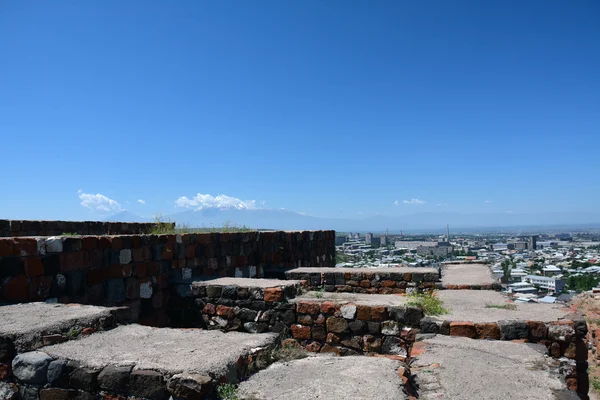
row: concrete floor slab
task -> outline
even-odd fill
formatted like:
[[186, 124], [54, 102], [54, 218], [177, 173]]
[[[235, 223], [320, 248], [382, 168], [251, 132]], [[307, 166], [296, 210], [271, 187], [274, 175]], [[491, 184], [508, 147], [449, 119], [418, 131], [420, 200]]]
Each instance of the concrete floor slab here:
[[243, 278], [226, 277], [203, 281], [197, 281], [192, 283], [192, 286], [229, 286], [253, 288], [272, 288], [277, 287], [284, 288], [288, 287], [299, 286], [300, 282], [296, 280], [261, 279], [249, 278]]
[[[525, 303], [510, 303], [507, 295], [500, 292], [481, 290], [444, 290], [437, 292], [437, 296], [444, 302], [444, 307], [449, 308], [449, 313], [434, 318], [441, 320], [458, 321], [471, 321], [475, 323], [488, 322], [497, 322], [503, 320], [532, 320], [544, 322], [551, 322], [563, 318], [568, 312], [563, 310], [561, 304]], [[517, 309], [503, 309], [488, 307], [491, 306], [501, 306], [509, 304]]]
[[239, 398], [244, 399], [281, 400], [305, 400], [309, 399], [330, 400], [348, 399], [361, 400], [369, 400], [373, 399], [388, 400], [408, 399], [403, 390], [403, 384], [397, 373], [402, 364], [398, 361], [382, 358], [357, 356], [349, 357], [323, 356], [312, 356], [307, 358], [284, 362], [276, 363], [252, 376], [249, 380], [241, 383], [239, 387]]
[[40, 347], [42, 335], [68, 332], [72, 327], [87, 327], [100, 324], [112, 317], [117, 308], [112, 308], [75, 304], [51, 304], [39, 302], [0, 306], [0, 337], [10, 338], [19, 352], [28, 351]]
[[487, 285], [499, 282], [493, 276], [490, 269], [486, 264], [471, 263], [469, 264], [444, 264], [441, 271], [442, 275], [442, 285]]
[[432, 399], [497, 400], [514, 399], [545, 400], [557, 398], [557, 392], [566, 388], [556, 374], [550, 371], [549, 362], [543, 346], [509, 342], [477, 340], [455, 337], [437, 336], [420, 343], [422, 347], [419, 354], [411, 365], [411, 373], [416, 374], [420, 398], [424, 400]]
[[392, 295], [374, 294], [346, 293], [342, 292], [315, 292], [313, 291], [297, 297], [289, 302], [309, 301], [321, 303], [327, 301], [333, 302], [340, 305], [351, 303], [357, 305], [382, 306], [405, 306], [409, 300], [407, 296], [391, 294]]
[[43, 351], [52, 356], [77, 361], [86, 366], [94, 368], [101, 368], [108, 365], [135, 365], [134, 369], [154, 370], [169, 374], [175, 374], [183, 372], [195, 373], [217, 377], [225, 375], [230, 368], [234, 368], [239, 358], [247, 356], [253, 349], [272, 345], [277, 341], [278, 335], [273, 333], [257, 334], [249, 334], [237, 332], [224, 333], [220, 331], [187, 330], [166, 328], [155, 328], [133, 324], [118, 327], [109, 331], [101, 332], [79, 340], [67, 342], [43, 348]]

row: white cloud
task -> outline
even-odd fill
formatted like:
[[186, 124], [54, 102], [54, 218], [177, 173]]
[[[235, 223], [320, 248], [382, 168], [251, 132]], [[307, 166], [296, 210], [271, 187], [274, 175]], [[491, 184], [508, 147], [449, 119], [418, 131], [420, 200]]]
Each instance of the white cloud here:
[[485, 200], [484, 203], [488, 204], [494, 202], [491, 200]]
[[138, 203], [143, 205], [146, 204], [145, 200], [141, 199], [138, 199], [137, 201]]
[[[176, 206], [179, 207], [199, 210], [205, 208], [225, 208], [248, 209], [258, 209], [256, 200], [243, 200], [225, 195], [219, 195], [215, 197], [209, 194], [203, 194], [199, 193], [191, 199], [185, 196], [179, 197], [175, 202]], [[260, 203], [263, 205], [264, 201]]]
[[393, 204], [395, 205], [393, 206], [398, 206], [399, 205], [399, 201], [397, 200], [395, 200]]
[[438, 202], [437, 207], [447, 207], [448, 205], [448, 203], [439, 203]]
[[410, 200], [403, 200], [403, 203], [406, 204], [421, 205], [425, 203], [425, 201], [418, 199], [414, 198]]
[[85, 193], [81, 190], [78, 190], [78, 196], [81, 201], [81, 205], [91, 210], [96, 211], [100, 213], [106, 213], [117, 212], [124, 211], [120, 204], [116, 201], [105, 196], [101, 194], [93, 194]]

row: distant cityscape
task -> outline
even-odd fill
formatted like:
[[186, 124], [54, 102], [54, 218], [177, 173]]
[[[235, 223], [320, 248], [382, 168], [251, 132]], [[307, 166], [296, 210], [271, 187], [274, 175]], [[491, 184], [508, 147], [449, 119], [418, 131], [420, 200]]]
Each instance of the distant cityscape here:
[[439, 235], [393, 234], [381, 234], [350, 232], [337, 234], [336, 239], [337, 258], [335, 267], [372, 268], [405, 266], [416, 267], [434, 266], [446, 262], [480, 262], [489, 265], [493, 275], [501, 281], [505, 291], [517, 295], [521, 301], [538, 301], [553, 302], [558, 298], [565, 301], [577, 293], [588, 291], [600, 292], [596, 287], [600, 281], [600, 233], [588, 232], [558, 232], [529, 235], [515, 235], [495, 233], [483, 234], [466, 234], [452, 235], [448, 226], [445, 231]]

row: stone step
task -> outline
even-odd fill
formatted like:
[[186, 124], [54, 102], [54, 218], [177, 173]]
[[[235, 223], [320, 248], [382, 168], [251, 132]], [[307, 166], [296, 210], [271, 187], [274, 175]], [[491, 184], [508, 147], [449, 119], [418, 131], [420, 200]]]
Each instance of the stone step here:
[[128, 310], [124, 308], [112, 308], [73, 304], [52, 304], [36, 302], [38, 303], [30, 303], [0, 306], [0, 380], [11, 377], [11, 364], [14, 357], [19, 353], [27, 352], [41, 348], [41, 347], [84, 337], [98, 331], [114, 328]]
[[397, 355], [403, 359], [409, 358], [410, 348], [415, 339], [423, 314], [420, 307], [407, 305], [408, 297], [400, 295], [389, 295], [350, 293], [309, 292], [292, 300], [296, 307], [296, 321], [291, 327], [292, 336], [302, 346], [314, 352], [329, 352], [341, 355], [352, 355], [374, 353]]
[[405, 364], [398, 361], [385, 358], [359, 356], [351, 357], [337, 357], [320, 355], [284, 362], [275, 363], [266, 369], [259, 372], [240, 384], [238, 397], [242, 399], [281, 400], [304, 400], [309, 399], [332, 400], [346, 399], [363, 400], [379, 399], [384, 400], [392, 400], [409, 399], [404, 390], [405, 370]]
[[153, 328], [134, 324], [122, 326], [77, 340], [46, 347], [35, 352], [24, 353], [17, 356], [13, 363], [17, 384], [34, 399], [39, 391], [40, 400], [60, 398], [96, 398], [101, 391], [109, 397], [130, 396], [143, 399], [161, 399], [176, 398], [187, 399], [216, 397], [214, 391], [217, 383], [235, 382], [269, 363], [270, 355], [280, 341], [277, 334], [247, 334], [236, 332], [227, 333], [189, 329]]
[[447, 263], [442, 265], [441, 272], [441, 280], [442, 288], [446, 289], [455, 290], [473, 289], [478, 290], [501, 290], [502, 288], [498, 280], [493, 275], [489, 266], [485, 264], [475, 263], [463, 263], [451, 264]]
[[413, 349], [413, 359], [411, 365], [411, 373], [415, 375], [418, 387], [419, 399], [459, 399], [472, 400], [485, 399], [494, 400], [517, 399], [539, 400], [556, 399], [575, 399], [580, 398], [573, 392], [566, 389], [575, 388], [572, 381], [567, 380], [568, 386], [558, 373], [559, 370], [572, 369], [568, 374], [577, 375], [575, 368], [564, 361], [555, 363], [545, 355], [546, 351], [545, 346], [519, 343], [476, 340], [443, 336], [437, 336], [417, 343]]
[[299, 268], [286, 271], [286, 278], [305, 281], [311, 290], [323, 289], [328, 292], [349, 292], [375, 294], [382, 294], [403, 293], [411, 289], [431, 289], [439, 286], [439, 272], [437, 268], [422, 268], [397, 267], [393, 268]]

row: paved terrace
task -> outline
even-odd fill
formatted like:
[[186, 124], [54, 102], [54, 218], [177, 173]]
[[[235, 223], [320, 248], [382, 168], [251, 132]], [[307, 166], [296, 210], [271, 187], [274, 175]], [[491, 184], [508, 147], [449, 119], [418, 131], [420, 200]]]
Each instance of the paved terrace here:
[[[437, 292], [437, 296], [444, 302], [444, 306], [449, 310], [449, 314], [445, 314], [434, 318], [441, 320], [456, 321], [471, 321], [475, 323], [496, 322], [504, 320], [531, 320], [543, 322], [552, 322], [563, 318], [568, 313], [560, 304], [516, 303], [510, 302], [508, 296], [500, 292], [481, 290], [445, 290]], [[496, 308], [491, 306], [508, 306], [509, 309]]]
[[367, 294], [353, 293], [341, 293], [335, 292], [331, 293], [327, 292], [315, 292], [313, 291], [297, 297], [289, 302], [296, 303], [306, 301], [321, 303], [326, 302], [332, 302], [338, 305], [353, 304], [357, 305], [378, 306], [400, 307], [405, 306], [408, 301], [407, 296], [397, 295]]
[[334, 400], [343, 399], [366, 400], [376, 399], [387, 400], [397, 400], [408, 399], [403, 390], [403, 382], [399, 376], [398, 371], [401, 366], [401, 362], [385, 358], [365, 357], [339, 357], [320, 355], [283, 363], [277, 363], [251, 377], [248, 381], [242, 382], [239, 389], [240, 398], [245, 399], [278, 400], [302, 400], [311, 399]]
[[416, 374], [419, 391], [419, 399], [425, 400], [434, 399], [494, 400], [517, 399], [539, 400], [558, 399], [578, 399], [577, 395], [565, 391], [565, 386], [551, 368], [545, 346], [510, 342], [475, 340], [443, 336], [437, 336], [416, 344], [412, 351], [416, 358], [411, 365], [411, 373]]
[[49, 304], [40, 302], [0, 306], [0, 339], [11, 340], [19, 352], [32, 350], [41, 347], [47, 339], [61, 339], [56, 335], [69, 333], [73, 328], [81, 330], [87, 327], [97, 329], [106, 328], [115, 324], [115, 313], [120, 309], [74, 304]]
[[496, 284], [499, 282], [493, 276], [489, 267], [485, 264], [472, 263], [466, 264], [444, 264], [441, 270], [442, 278], [442, 285], [450, 289], [458, 288], [458, 286], [479, 286]]
[[282, 288], [299, 287], [300, 282], [296, 280], [261, 279], [249, 278], [244, 278], [225, 277], [216, 279], [201, 281], [192, 282], [192, 287], [205, 287], [210, 286], [221, 287], [230, 286], [234, 287], [255, 288], [263, 289], [270, 288]]

